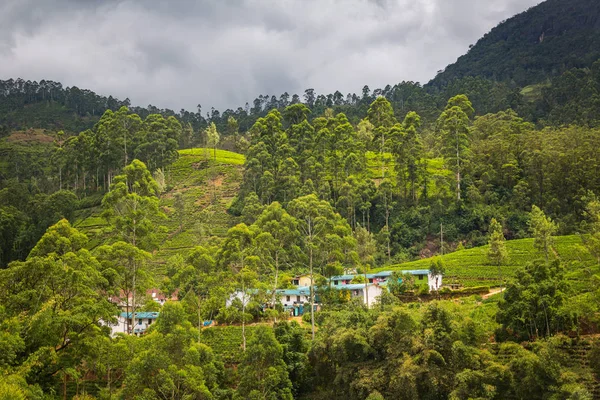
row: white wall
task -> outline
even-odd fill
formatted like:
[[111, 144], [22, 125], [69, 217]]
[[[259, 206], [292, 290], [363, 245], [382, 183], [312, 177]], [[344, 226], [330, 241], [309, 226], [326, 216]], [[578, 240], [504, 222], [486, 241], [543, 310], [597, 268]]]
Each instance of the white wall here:
[[[431, 291], [435, 291], [439, 290], [442, 286], [442, 275], [437, 275], [437, 276], [430, 273], [428, 276], [428, 280], [429, 290]], [[436, 276], [437, 278], [437, 286], [436, 283]]]
[[[381, 296], [383, 290], [380, 286], [376, 285], [370, 285], [367, 287], [367, 291], [368, 297], [365, 293], [364, 303], [365, 302], [369, 308], [373, 307], [378, 300], [377, 297]], [[367, 300], [367, 296], [368, 298], [368, 303]]]

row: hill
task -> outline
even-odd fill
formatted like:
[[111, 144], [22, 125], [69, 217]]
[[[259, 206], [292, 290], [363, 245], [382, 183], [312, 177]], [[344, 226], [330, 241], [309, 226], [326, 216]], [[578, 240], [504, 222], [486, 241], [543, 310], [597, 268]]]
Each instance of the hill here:
[[444, 87], [453, 80], [469, 76], [474, 76], [501, 81], [509, 81], [519, 86], [523, 86], [544, 81], [550, 77], [558, 75], [572, 68], [590, 67], [600, 56], [600, 3], [595, 0], [548, 0], [532, 8], [501, 23], [482, 38], [464, 55], [429, 82], [428, 86], [440, 88]]
[[[485, 286], [499, 286], [501, 282], [498, 273], [498, 268], [490, 264], [487, 258], [488, 245], [456, 251], [442, 256], [446, 269], [444, 284], [457, 283], [466, 287]], [[556, 237], [554, 251], [556, 256], [562, 260], [568, 271], [567, 278], [576, 284], [585, 282], [587, 278], [595, 273], [600, 272], [600, 268], [584, 247], [580, 236], [572, 235]], [[506, 247], [508, 254], [508, 262], [501, 267], [502, 279], [513, 277], [516, 270], [523, 267], [533, 259], [538, 254], [533, 245], [533, 238], [506, 241]], [[428, 258], [389, 267], [378, 268], [377, 271], [390, 270], [403, 270], [428, 269], [433, 258]]]
[[[200, 148], [179, 150], [180, 158], [167, 169], [165, 180], [166, 188], [160, 199], [160, 206], [167, 217], [165, 220], [157, 221], [157, 225], [165, 227], [156, 235], [159, 245], [153, 261], [158, 264], [163, 264], [171, 255], [185, 253], [213, 236], [223, 237], [229, 228], [237, 223], [237, 218], [227, 214], [227, 208], [238, 190], [241, 180], [241, 169], [244, 159], [243, 155], [223, 150], [216, 150], [216, 159], [212, 150]], [[87, 209], [77, 212], [74, 225], [91, 239], [90, 247], [95, 247], [101, 244], [107, 239], [107, 221], [101, 217], [101, 207]], [[175, 215], [174, 200], [177, 193], [181, 193], [184, 203], [184, 214], [181, 220]]]

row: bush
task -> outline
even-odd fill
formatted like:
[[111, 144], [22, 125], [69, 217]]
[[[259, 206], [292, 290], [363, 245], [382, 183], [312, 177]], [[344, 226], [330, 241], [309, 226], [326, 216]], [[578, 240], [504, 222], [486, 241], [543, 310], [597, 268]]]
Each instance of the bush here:
[[487, 286], [477, 286], [479, 287], [475, 287], [463, 288], [455, 291], [455, 293], [465, 294], [469, 295], [476, 294], [488, 294], [490, 290], [491, 289]]
[[417, 289], [416, 294], [420, 296], [421, 295], [426, 295], [430, 294], [429, 286], [427, 285], [422, 285], [424, 286], [419, 286]]

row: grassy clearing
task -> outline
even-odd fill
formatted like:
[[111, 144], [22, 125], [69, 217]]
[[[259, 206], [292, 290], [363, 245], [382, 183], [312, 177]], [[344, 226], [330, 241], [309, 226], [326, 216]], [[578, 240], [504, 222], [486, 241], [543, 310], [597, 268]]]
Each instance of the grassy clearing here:
[[521, 90], [521, 94], [525, 100], [529, 102], [533, 102], [542, 98], [543, 93], [542, 92], [544, 88], [551, 86], [550, 84], [546, 83], [542, 83], [540, 84], [530, 85], [525, 87]]
[[[489, 264], [487, 259], [488, 245], [480, 247], [462, 250], [442, 256], [446, 266], [446, 275], [443, 283], [458, 283], [467, 287], [480, 286], [498, 286], [500, 282], [498, 275], [498, 267]], [[557, 256], [563, 261], [568, 271], [567, 276], [574, 284], [599, 270], [591, 256], [582, 245], [581, 239], [578, 235], [556, 237], [554, 248]], [[522, 267], [534, 259], [543, 256], [533, 248], [533, 239], [519, 239], [505, 242], [509, 255], [509, 261], [501, 267], [501, 272], [504, 277], [512, 277], [517, 269]], [[432, 259], [424, 259], [388, 267], [383, 267], [376, 270], [395, 270], [428, 269]]]

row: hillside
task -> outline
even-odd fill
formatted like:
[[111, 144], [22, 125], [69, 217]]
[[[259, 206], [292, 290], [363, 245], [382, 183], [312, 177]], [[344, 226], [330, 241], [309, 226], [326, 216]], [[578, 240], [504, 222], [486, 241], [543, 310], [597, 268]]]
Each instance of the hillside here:
[[[160, 197], [160, 206], [167, 218], [156, 222], [162, 229], [156, 234], [159, 244], [153, 261], [158, 264], [162, 264], [173, 254], [183, 254], [213, 236], [224, 237], [228, 229], [237, 223], [237, 219], [226, 212], [229, 204], [237, 192], [241, 179], [241, 167], [245, 158], [239, 154], [223, 150], [216, 150], [216, 161], [213, 157], [213, 150], [199, 148], [179, 150], [180, 158], [170, 166], [165, 176], [166, 190]], [[105, 230], [108, 222], [100, 216], [102, 211], [100, 207], [78, 211], [74, 225], [91, 239], [90, 247], [94, 248], [108, 239]], [[183, 219], [179, 220], [175, 215], [174, 200], [176, 193], [181, 193], [185, 204]]]
[[[466, 287], [485, 286], [499, 286], [501, 282], [498, 275], [498, 267], [490, 264], [487, 257], [489, 245], [456, 251], [440, 257], [445, 263], [446, 271], [443, 284], [455, 283]], [[580, 236], [573, 235], [555, 237], [554, 253], [564, 264], [567, 269], [567, 278], [576, 285], [583, 283], [592, 275], [600, 272], [600, 267], [584, 247]], [[513, 277], [516, 270], [525, 266], [537, 256], [542, 257], [535, 249], [533, 245], [533, 239], [522, 239], [506, 241], [506, 248], [508, 252], [508, 262], [500, 268], [504, 280]], [[433, 258], [428, 258], [389, 267], [378, 268], [377, 271], [390, 270], [403, 270], [428, 269]]]
[[571, 68], [590, 67], [600, 56], [600, 3], [595, 0], [548, 0], [524, 12], [501, 23], [482, 38], [464, 55], [429, 82], [427, 86], [439, 88], [445, 87], [450, 81], [468, 76], [476, 76], [499, 81], [508, 81], [520, 86], [541, 82], [560, 74]]

